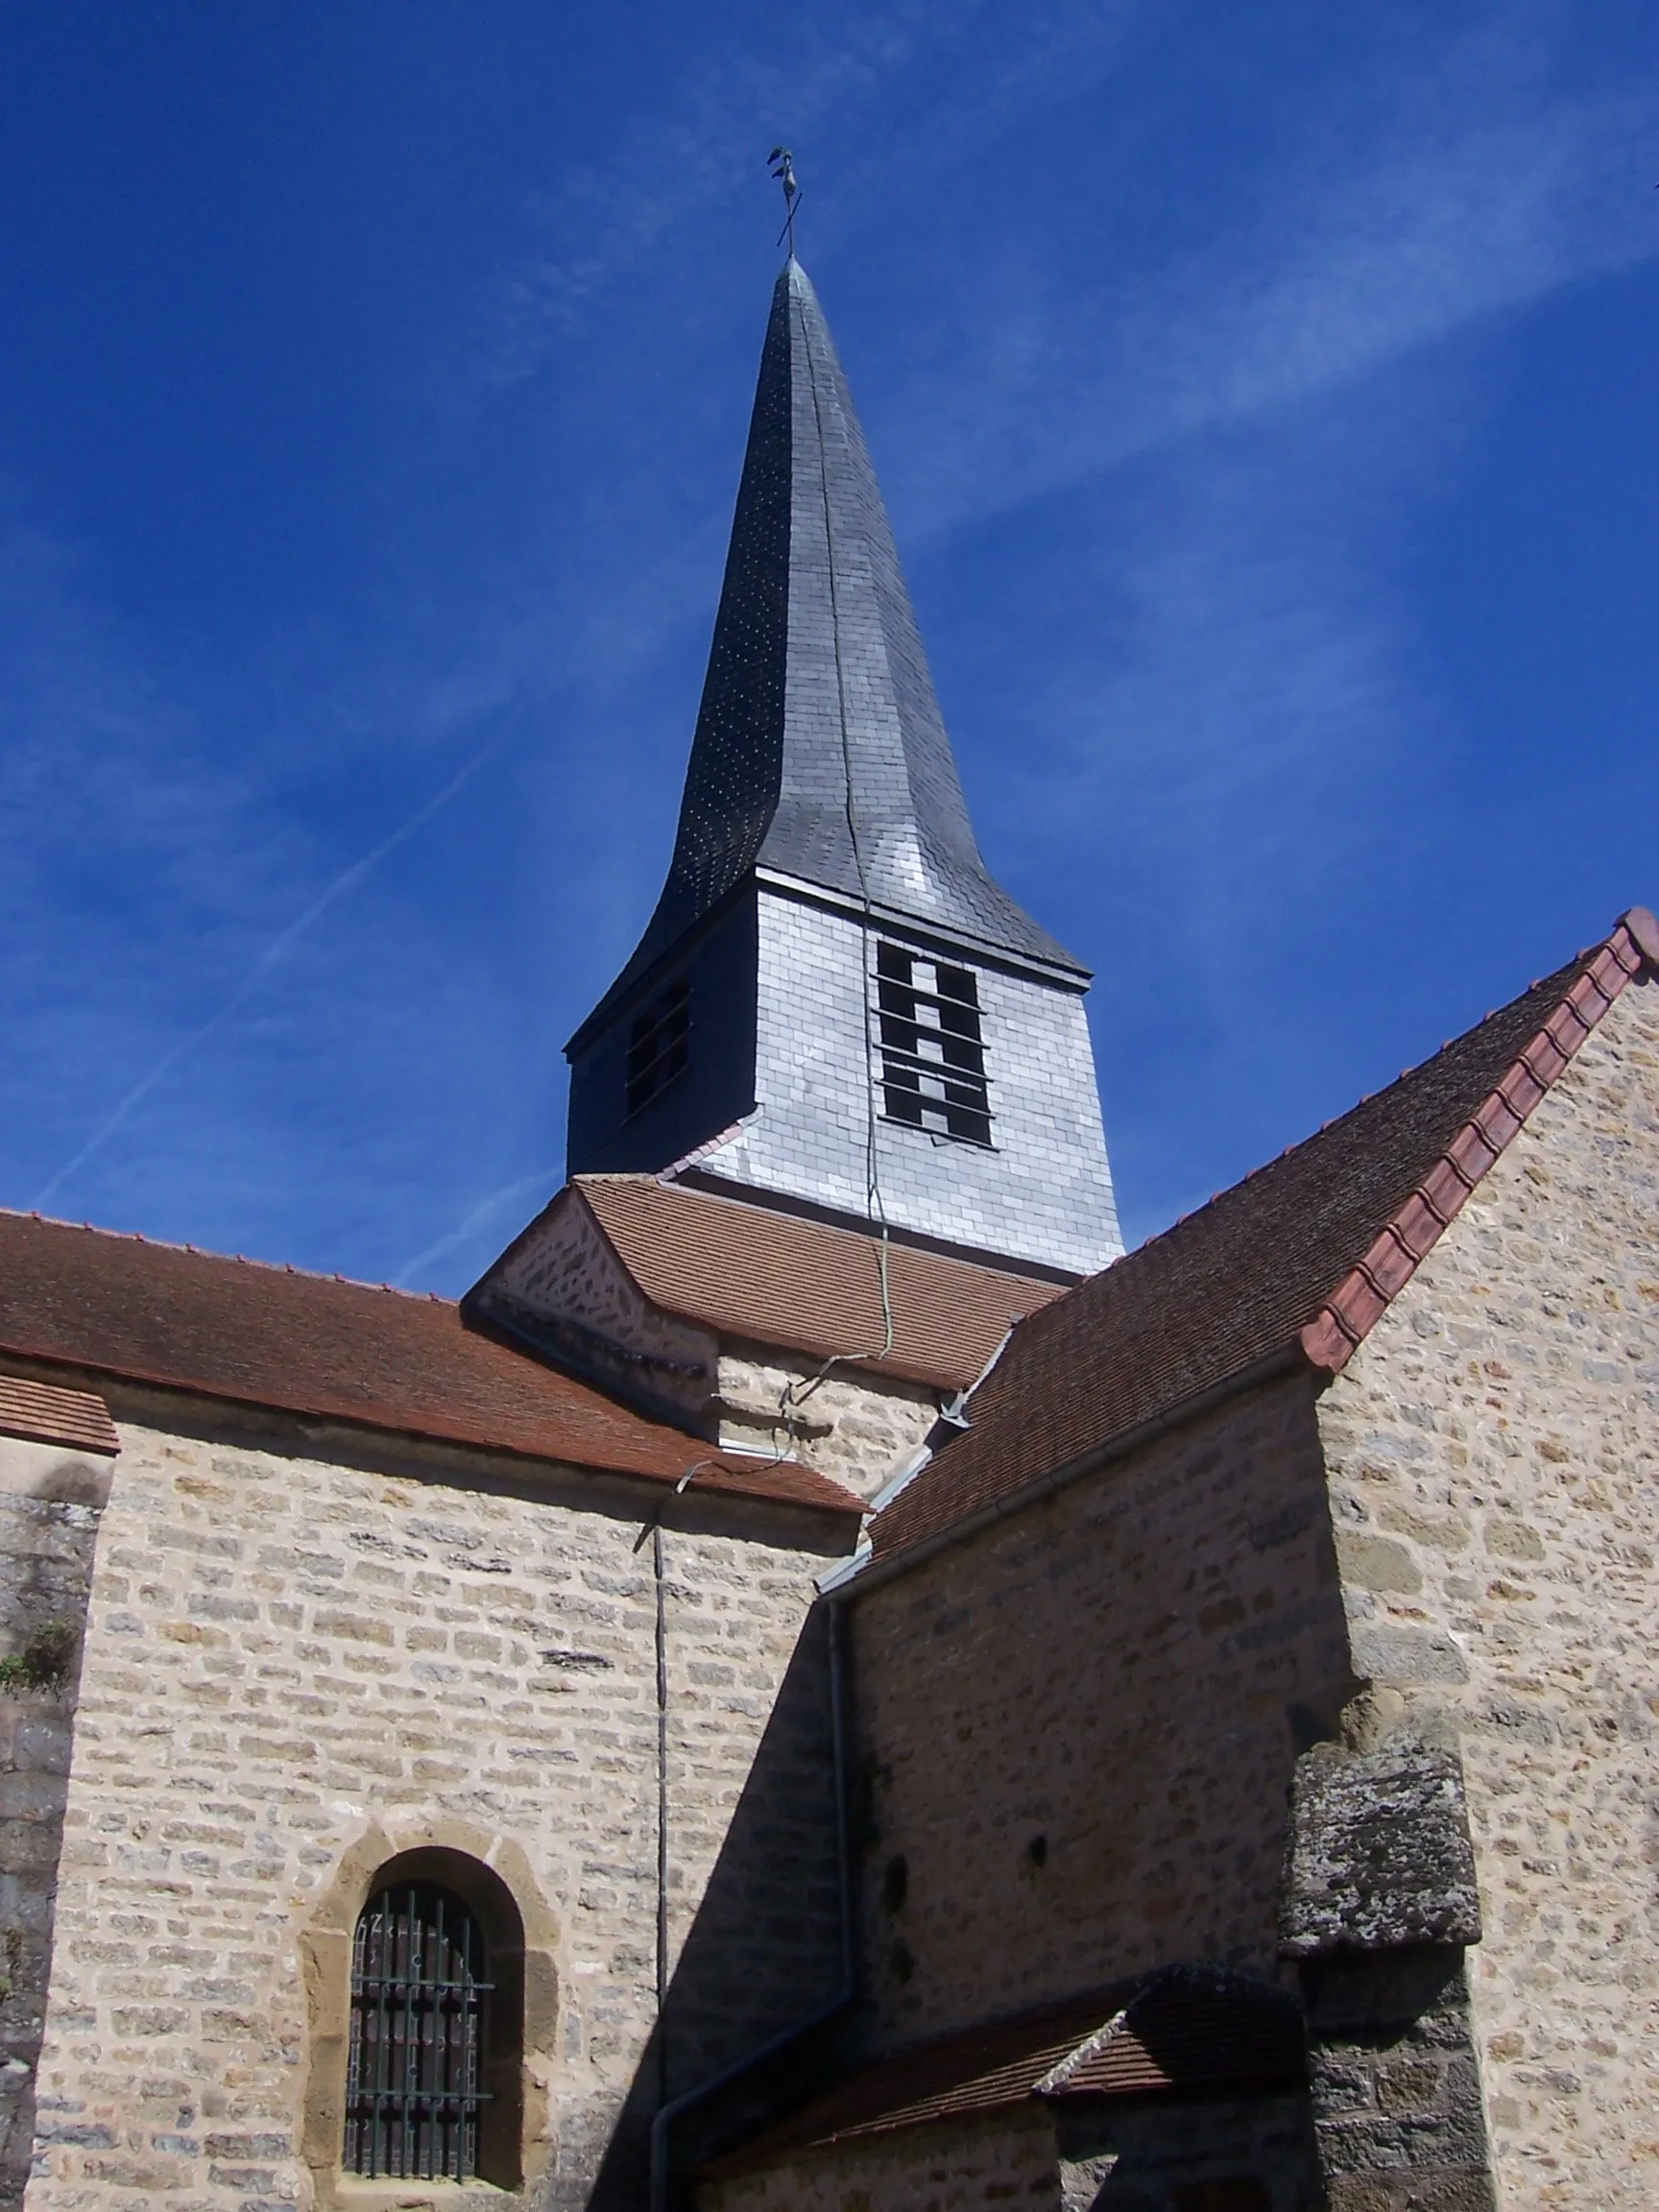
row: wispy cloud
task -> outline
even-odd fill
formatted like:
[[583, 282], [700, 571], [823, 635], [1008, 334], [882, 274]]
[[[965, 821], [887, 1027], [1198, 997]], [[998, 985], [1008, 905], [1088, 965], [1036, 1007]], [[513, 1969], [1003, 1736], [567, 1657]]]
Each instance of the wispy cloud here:
[[[744, 393], [725, 301], [707, 287], [753, 280], [727, 242], [771, 225], [760, 158], [776, 133], [792, 136], [808, 180], [809, 252], [844, 338], [906, 556], [1054, 593], [1054, 651], [1028, 625], [991, 643], [1010, 681], [995, 716], [959, 678], [976, 649], [949, 593], [925, 611], [987, 838], [1025, 878], [1045, 919], [1064, 885], [1103, 953], [1158, 910], [1205, 951], [1214, 1038], [1248, 1042], [1239, 980], [1276, 908], [1301, 911], [1363, 845], [1368, 757], [1405, 788], [1442, 711], [1378, 549], [1457, 462], [1457, 431], [1483, 404], [1471, 337], [1654, 252], [1659, 91], [1570, 72], [1559, 10], [1391, 7], [1373, 48], [1321, 34], [1320, 80], [1273, 82], [1273, 113], [1214, 202], [1154, 177], [1145, 236], [1125, 178], [1210, 110], [1156, 44], [1182, 35], [1161, 0], [1046, 0], [1014, 12], [975, 0], [855, 0], [852, 10], [719, 38], [682, 81], [659, 71], [597, 164], [549, 178], [510, 248], [480, 232], [473, 286], [434, 308], [421, 389], [456, 473], [521, 452], [504, 527], [477, 493], [457, 552], [422, 425], [407, 426], [385, 515], [441, 514], [382, 600], [387, 628], [369, 645], [326, 609], [305, 640], [262, 640], [269, 683], [233, 645], [203, 679], [104, 614], [72, 559], [26, 531], [0, 532], [1, 977], [23, 1046], [0, 1083], [16, 1099], [14, 1185], [151, 1218], [157, 1192], [231, 1220], [252, 1208], [290, 1250], [290, 1222], [375, 1274], [445, 1217], [465, 1216], [404, 1263], [399, 1277], [441, 1276], [540, 1185], [560, 1035], [645, 911], [666, 843], [732, 494]], [[427, 885], [389, 864], [373, 899], [346, 899], [460, 791], [504, 720], [540, 731], [480, 851], [454, 834]], [[365, 799], [411, 757], [468, 766], [377, 844], [364, 829], [405, 802]], [[659, 330], [674, 332], [678, 418], [663, 420]], [[1252, 62], [1251, 30], [1225, 38], [1218, 70]], [[333, 754], [368, 767], [334, 783]]]
[[460, 1222], [418, 1252], [404, 1263], [393, 1280], [400, 1287], [420, 1283], [445, 1262], [475, 1242], [489, 1229], [516, 1216], [534, 1193], [548, 1191], [553, 1186], [559, 1169], [549, 1166], [516, 1179], [494, 1190], [474, 1205]]
[[[528, 210], [535, 244], [494, 273], [486, 300], [493, 373], [508, 381], [526, 375], [587, 320], [594, 297], [635, 270], [660, 261], [664, 243], [726, 202], [745, 202], [758, 212], [763, 153], [780, 132], [802, 149], [838, 149], [840, 162], [816, 170], [805, 153], [804, 211], [811, 238], [843, 236], [905, 205], [925, 227], [952, 165], [1062, 98], [1071, 98], [1111, 64], [1146, 0], [1048, 0], [1003, 20], [986, 0], [893, 0], [838, 11], [830, 30], [800, 18], [762, 54], [752, 45], [726, 44], [683, 84], [672, 105], [637, 116], [614, 156], [567, 177]], [[952, 60], [971, 31], [997, 45], [990, 67], [981, 52], [972, 74], [890, 116], [884, 112], [908, 78], [924, 66], [950, 78]]]
[[338, 874], [305, 908], [269, 941], [229, 994], [209, 1017], [169, 1047], [122, 1097], [76, 1152], [47, 1180], [35, 1198], [36, 1208], [47, 1208], [59, 1190], [102, 1149], [133, 1111], [179, 1066], [233, 1019], [296, 945], [331, 907], [361, 884], [375, 868], [432, 820], [456, 797], [498, 748], [493, 739], [475, 753], [447, 782], [373, 848]]
[[581, 167], [530, 207], [536, 246], [495, 275], [492, 288], [495, 375], [509, 380], [530, 373], [550, 347], [578, 327], [594, 294], [648, 258], [671, 231], [696, 220], [710, 204], [757, 182], [770, 134], [808, 132], [820, 120], [908, 59], [920, 39], [961, 25], [984, 0], [922, 0], [919, 5], [846, 11], [833, 36], [788, 68], [747, 46], [726, 44], [682, 85], [671, 108], [637, 116], [617, 150], [606, 162]]
[[[1131, 1224], [1142, 1232], [1310, 1125], [1311, 1067], [1305, 998], [1262, 980], [1308, 965], [1297, 940], [1393, 879], [1432, 900], [1458, 876], [1446, 843], [1468, 831], [1426, 800], [1458, 737], [1398, 571], [1400, 538], [1453, 488], [1507, 357], [1478, 343], [1577, 285], [1659, 255], [1651, 180], [1659, 85], [1568, 83], [1545, 11], [1513, 10], [1459, 39], [1428, 26], [1335, 114], [1281, 114], [1275, 156], [1216, 215], [1203, 243], [1083, 284], [1063, 250], [961, 275], [933, 363], [877, 395], [870, 427], [906, 541], [969, 574], [987, 558], [1018, 564], [1017, 605], [1038, 645], [1004, 692], [993, 646], [946, 638], [946, 686], [988, 841], [1061, 932], [1115, 977], [1106, 1097], [1139, 1133], [1124, 1190]], [[1184, 1038], [1172, 1044], [1163, 994], [1141, 998], [1134, 976], [1181, 966]], [[1192, 1096], [1225, 1086], [1226, 1158], [1194, 1133]], [[1340, 1069], [1317, 1111], [1344, 1103]], [[1016, 518], [1040, 501], [1041, 532]]]
[[1195, 436], [1294, 408], [1490, 320], [1532, 306], [1568, 286], [1659, 257], [1649, 173], [1659, 133], [1659, 84], [1561, 88], [1538, 66], [1538, 39], [1517, 22], [1512, 37], [1491, 28], [1441, 50], [1427, 41], [1404, 55], [1338, 145], [1327, 121], [1311, 117], [1286, 157], [1203, 246], [1131, 279], [1078, 289], [1062, 271], [1047, 289], [1000, 301], [964, 292], [965, 325], [948, 374], [935, 373], [892, 396], [885, 409], [906, 517], [926, 535], [941, 532]]

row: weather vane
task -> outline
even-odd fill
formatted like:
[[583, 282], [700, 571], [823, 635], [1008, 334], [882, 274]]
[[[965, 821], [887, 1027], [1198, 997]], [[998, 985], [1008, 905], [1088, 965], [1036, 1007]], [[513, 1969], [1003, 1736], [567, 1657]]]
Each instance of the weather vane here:
[[800, 189], [794, 173], [792, 152], [778, 145], [767, 157], [769, 173], [781, 186], [785, 200], [786, 221], [777, 243], [781, 246], [786, 240], [790, 258], [794, 257], [794, 227]]

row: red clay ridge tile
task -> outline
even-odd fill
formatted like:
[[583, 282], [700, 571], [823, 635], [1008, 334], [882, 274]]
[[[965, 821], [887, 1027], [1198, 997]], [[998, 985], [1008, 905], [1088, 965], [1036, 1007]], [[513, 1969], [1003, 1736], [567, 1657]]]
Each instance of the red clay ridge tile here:
[[1532, 1039], [1527, 1042], [1441, 1157], [1301, 1334], [1302, 1348], [1314, 1365], [1338, 1373], [1394, 1297], [1398, 1295], [1486, 1171], [1522, 1127], [1624, 987], [1649, 962], [1634, 924], [1639, 917], [1652, 942], [1659, 947], [1659, 926], [1646, 909], [1636, 908], [1623, 918], [1606, 943], [1582, 957], [1586, 963]]
[[1183, 1407], [1288, 1358], [1337, 1372], [1400, 1291], [1629, 981], [1659, 974], [1659, 922], [1640, 907], [1623, 917], [1612, 933], [1401, 1077], [1017, 1327], [1001, 1361], [973, 1401], [974, 1426], [945, 1448], [871, 1524], [876, 1565], [989, 1512], [1011, 1510], [1023, 1492], [1178, 1413]]

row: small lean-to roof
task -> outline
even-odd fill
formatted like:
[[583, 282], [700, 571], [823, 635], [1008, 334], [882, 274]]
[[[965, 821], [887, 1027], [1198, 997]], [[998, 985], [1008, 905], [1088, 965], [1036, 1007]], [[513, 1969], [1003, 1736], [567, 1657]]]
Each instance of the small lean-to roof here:
[[1298, 2006], [1288, 1993], [1214, 1967], [1180, 1966], [917, 2045], [860, 2069], [757, 2138], [702, 2169], [708, 2177], [759, 2171], [851, 2148], [904, 2129], [1012, 2112], [1036, 2101], [1292, 2088], [1303, 2079], [1304, 2050]]
[[467, 1327], [450, 1302], [0, 1211], [0, 1356], [308, 1417], [672, 1484], [696, 1464], [696, 1488], [854, 1515], [862, 1508], [852, 1493], [807, 1467], [709, 1453], [678, 1430], [644, 1418], [581, 1382]]
[[975, 1381], [1016, 1319], [1051, 1303], [1062, 1291], [1054, 1283], [894, 1242], [886, 1247], [893, 1340], [885, 1354], [878, 1238], [641, 1175], [581, 1175], [573, 1180], [626, 1268], [653, 1305], [726, 1334], [854, 1364], [941, 1387], [962, 1390]]
[[103, 1400], [94, 1395], [0, 1374], [0, 1435], [113, 1456], [120, 1450], [119, 1437]]
[[873, 1521], [871, 1538], [877, 1565], [1016, 1500], [1022, 1491], [1285, 1354], [1331, 1373], [1342, 1366], [1624, 986], [1659, 968], [1659, 922], [1642, 907], [1623, 916], [1609, 937], [1498, 1010], [1418, 1067], [1023, 1323], [972, 1405], [973, 1423]]

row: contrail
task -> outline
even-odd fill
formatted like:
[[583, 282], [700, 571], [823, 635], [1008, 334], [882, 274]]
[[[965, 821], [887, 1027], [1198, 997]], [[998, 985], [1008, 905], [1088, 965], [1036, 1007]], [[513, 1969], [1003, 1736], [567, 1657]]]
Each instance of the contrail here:
[[493, 1191], [475, 1206], [457, 1227], [442, 1236], [405, 1263], [395, 1279], [396, 1286], [406, 1287], [412, 1278], [466, 1242], [498, 1209], [538, 1190], [546, 1190], [554, 1181], [558, 1170], [550, 1167], [521, 1178]]
[[136, 1107], [177, 1065], [234, 1015], [298, 940], [333, 903], [360, 882], [386, 857], [433, 818], [457, 794], [497, 748], [500, 739], [492, 739], [436, 794], [373, 850], [343, 872], [262, 950], [243, 979], [212, 1016], [170, 1047], [126, 1094], [71, 1159], [50, 1178], [34, 1199], [35, 1210], [43, 1210], [65, 1182], [98, 1152]]

